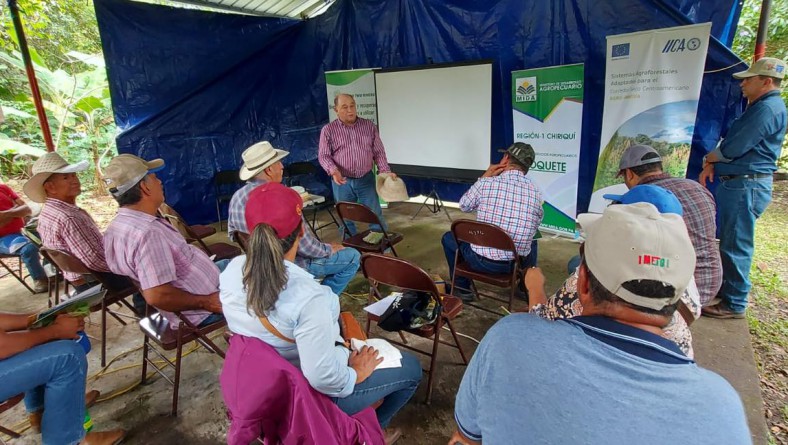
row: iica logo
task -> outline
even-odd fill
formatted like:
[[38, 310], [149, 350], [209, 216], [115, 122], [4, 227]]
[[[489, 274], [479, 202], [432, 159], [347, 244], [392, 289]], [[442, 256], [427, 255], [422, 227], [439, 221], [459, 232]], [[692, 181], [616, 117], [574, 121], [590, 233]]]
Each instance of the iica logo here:
[[517, 87], [515, 97], [515, 102], [528, 102], [537, 100], [537, 94], [536, 89], [537, 85], [537, 81], [536, 77], [528, 77], [526, 78], [521, 78], [516, 80]]
[[701, 42], [699, 38], [694, 38], [686, 39], [680, 38], [682, 39], [669, 39], [664, 46], [661, 52], [664, 53], [669, 53], [682, 52], [686, 50], [695, 51], [701, 46]]

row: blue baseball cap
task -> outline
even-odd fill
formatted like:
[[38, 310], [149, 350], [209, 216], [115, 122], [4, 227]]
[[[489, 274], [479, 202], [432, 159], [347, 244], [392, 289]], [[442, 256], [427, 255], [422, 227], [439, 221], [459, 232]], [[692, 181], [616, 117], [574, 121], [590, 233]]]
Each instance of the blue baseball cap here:
[[654, 185], [638, 185], [629, 190], [628, 192], [622, 195], [610, 194], [606, 194], [602, 197], [612, 200], [614, 203], [627, 204], [632, 204], [642, 202], [649, 203], [655, 206], [660, 213], [672, 213], [684, 216], [681, 204], [676, 196], [670, 191], [664, 188]]

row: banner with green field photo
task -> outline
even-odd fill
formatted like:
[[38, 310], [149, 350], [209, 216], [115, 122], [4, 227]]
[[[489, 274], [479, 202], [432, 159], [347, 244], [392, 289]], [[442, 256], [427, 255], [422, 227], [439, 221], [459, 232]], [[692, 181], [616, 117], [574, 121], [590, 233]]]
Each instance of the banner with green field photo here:
[[639, 144], [651, 145], [661, 155], [665, 172], [677, 177], [685, 177], [695, 125], [697, 109], [711, 27], [710, 23], [607, 36], [606, 72], [603, 121], [600, 144], [600, 155], [593, 188], [594, 192], [622, 183], [622, 179], [616, 177], [621, 156], [628, 147]]
[[514, 141], [531, 144], [537, 156], [527, 175], [537, 183], [544, 195], [544, 216], [540, 230], [574, 237], [576, 212], [580, 145], [582, 125], [584, 82], [584, 64], [575, 64], [524, 70], [512, 72], [512, 94]]

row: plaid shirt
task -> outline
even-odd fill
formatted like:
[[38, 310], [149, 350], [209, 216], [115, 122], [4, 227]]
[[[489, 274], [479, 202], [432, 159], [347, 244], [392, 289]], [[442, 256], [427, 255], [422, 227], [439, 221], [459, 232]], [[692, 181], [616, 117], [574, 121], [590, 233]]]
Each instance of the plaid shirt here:
[[[244, 187], [235, 192], [231, 199], [228, 214], [228, 234], [232, 239], [232, 234], [237, 231], [243, 233], [249, 233], [245, 217], [245, 210], [246, 204], [253, 189], [266, 182], [258, 179], [253, 179], [247, 183]], [[331, 245], [320, 241], [313, 233], [310, 227], [302, 216], [302, 222], [304, 229], [304, 234], [299, 243], [295, 264], [305, 269], [310, 259], [330, 257], [332, 253]]]
[[[47, 248], [65, 251], [77, 258], [89, 269], [100, 272], [111, 272], [105, 258], [102, 234], [92, 218], [86, 211], [74, 205], [52, 198], [47, 198], [39, 216], [37, 229], [41, 237], [43, 245]], [[78, 274], [64, 272], [64, 278], [72, 283], [82, 277]]]
[[373, 159], [380, 172], [391, 172], [377, 127], [371, 121], [360, 117], [351, 125], [344, 124], [338, 119], [323, 127], [320, 135], [318, 157], [319, 163], [329, 175], [335, 170], [339, 170], [342, 175], [351, 178], [360, 178], [370, 172], [373, 166]]
[[[113, 273], [130, 277], [140, 283], [140, 288], [144, 290], [167, 284], [195, 295], [208, 295], [218, 291], [219, 281], [219, 270], [210, 258], [201, 250], [195, 246], [188, 244], [178, 231], [163, 219], [142, 212], [122, 207], [104, 234], [104, 247], [107, 264]], [[189, 321], [197, 325], [210, 315], [208, 311], [198, 310], [181, 311]], [[175, 315], [169, 312], [160, 311], [169, 321], [172, 328], [177, 329], [179, 321]]]
[[[523, 257], [529, 255], [532, 240], [543, 217], [542, 200], [542, 193], [533, 181], [526, 177], [525, 173], [518, 170], [508, 170], [495, 177], [480, 178], [463, 196], [460, 201], [460, 209], [464, 212], [470, 212], [477, 211], [477, 221], [493, 224], [501, 228], [512, 237], [518, 254]], [[480, 255], [492, 260], [503, 261], [513, 259], [511, 253], [497, 249], [477, 246], [471, 248]]]
[[639, 184], [651, 184], [667, 189], [676, 195], [683, 208], [683, 217], [691, 240], [696, 253], [696, 266], [694, 274], [702, 305], [714, 299], [722, 284], [722, 269], [721, 260], [716, 242], [716, 205], [713, 195], [704, 187], [695, 181], [683, 178], [674, 178], [664, 173], [659, 175], [647, 176], [641, 180]]

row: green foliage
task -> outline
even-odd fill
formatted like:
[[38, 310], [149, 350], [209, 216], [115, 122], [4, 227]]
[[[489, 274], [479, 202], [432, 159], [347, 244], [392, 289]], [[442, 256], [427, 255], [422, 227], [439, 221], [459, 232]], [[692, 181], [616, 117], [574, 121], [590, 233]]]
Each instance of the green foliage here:
[[633, 145], [643, 144], [652, 146], [661, 156], [663, 165], [663, 171], [675, 177], [684, 177], [686, 173], [686, 161], [689, 157], [690, 145], [683, 143], [671, 143], [659, 140], [653, 140], [649, 136], [640, 134], [635, 137], [625, 137], [615, 133], [603, 151], [599, 161], [594, 187], [594, 191], [623, 182], [620, 178], [616, 178], [619, 162], [627, 148]]
[[[115, 127], [113, 121], [104, 61], [100, 51], [100, 42], [91, 1], [80, 0], [19, 0], [27, 38], [47, 117], [52, 132], [56, 150], [69, 161], [90, 160], [92, 168], [82, 177], [84, 185], [104, 188], [97, 169], [103, 158], [114, 151]], [[21, 55], [18, 51], [18, 41], [7, 9], [3, 9], [3, 26], [7, 32], [0, 37], [0, 102], [8, 120], [0, 126], [0, 134], [25, 145], [28, 159], [45, 146], [30, 92]], [[2, 158], [4, 175], [24, 175], [26, 169], [19, 169], [21, 145], [15, 145], [16, 149]], [[3, 146], [0, 140], [0, 152]]]

